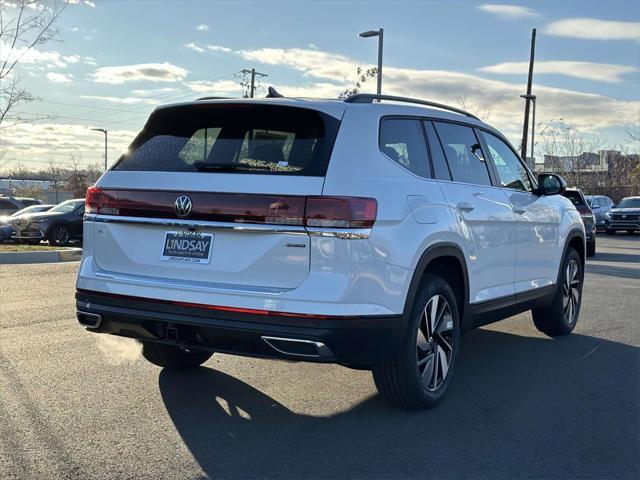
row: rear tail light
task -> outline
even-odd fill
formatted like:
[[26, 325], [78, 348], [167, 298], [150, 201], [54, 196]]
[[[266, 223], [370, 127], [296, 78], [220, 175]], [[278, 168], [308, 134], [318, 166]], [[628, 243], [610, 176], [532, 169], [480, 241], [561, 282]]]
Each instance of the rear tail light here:
[[95, 186], [92, 186], [87, 189], [85, 203], [85, 213], [98, 213], [100, 205], [101, 189]]
[[188, 193], [193, 205], [190, 214], [184, 217], [178, 217], [175, 210], [175, 202], [180, 193], [163, 191], [105, 190], [92, 186], [87, 190], [85, 212], [95, 214], [159, 218], [178, 218], [211, 221], [260, 224], [269, 224], [348, 229], [370, 228], [374, 224], [377, 214], [377, 201], [371, 198], [336, 196], [302, 196], [218, 193]]
[[345, 228], [370, 228], [374, 224], [377, 214], [377, 203], [375, 199], [358, 197], [320, 197], [307, 197], [305, 216], [305, 225], [312, 227]]

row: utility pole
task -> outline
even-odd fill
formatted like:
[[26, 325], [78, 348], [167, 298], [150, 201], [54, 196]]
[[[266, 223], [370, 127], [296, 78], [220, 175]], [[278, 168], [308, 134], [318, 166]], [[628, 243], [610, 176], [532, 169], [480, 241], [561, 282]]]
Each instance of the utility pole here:
[[536, 29], [532, 29], [530, 59], [528, 75], [527, 91], [525, 99], [525, 108], [521, 149], [521, 157], [526, 161], [527, 142], [528, 132], [529, 115], [531, 98], [532, 81], [535, 51]]
[[263, 73], [257, 72], [256, 72], [255, 68], [250, 69], [252, 70], [245, 69], [241, 70], [241, 73], [246, 75], [250, 75], [249, 98], [254, 98], [256, 86], [255, 88], [255, 80], [256, 76], [261, 77], [267, 77], [268, 75]]
[[108, 168], [107, 159], [107, 137], [108, 133], [106, 129], [97, 128], [93, 128], [90, 130], [101, 132], [104, 134], [104, 164], [105, 170], [106, 172]]

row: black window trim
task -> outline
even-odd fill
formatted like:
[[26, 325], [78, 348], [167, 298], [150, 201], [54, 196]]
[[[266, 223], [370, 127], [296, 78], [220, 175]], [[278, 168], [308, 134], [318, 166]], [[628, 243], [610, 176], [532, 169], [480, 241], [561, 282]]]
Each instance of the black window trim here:
[[[483, 135], [478, 133], [486, 132], [495, 136], [504, 142], [524, 167], [532, 186], [532, 191], [523, 193], [528, 193], [533, 194], [537, 187], [537, 181], [534, 175], [513, 146], [501, 133], [494, 129], [462, 121], [431, 116], [416, 115], [408, 114], [390, 114], [381, 116], [378, 121], [378, 126], [377, 145], [380, 152], [393, 163], [417, 178], [430, 180], [442, 181], [467, 185], [474, 185], [486, 187], [490, 187], [522, 192], [522, 190], [510, 189], [501, 186], [497, 172]], [[485, 155], [485, 163], [489, 162], [488, 172], [492, 185], [466, 183], [453, 180], [451, 170], [445, 155], [445, 159], [451, 180], [447, 180], [434, 178], [435, 172], [433, 165], [433, 158], [426, 131], [423, 122], [432, 122], [451, 123], [471, 128], [476, 136]], [[421, 120], [424, 138], [429, 156], [429, 165], [431, 172], [431, 177], [429, 178], [419, 176], [410, 171], [391, 159], [380, 150], [380, 131], [382, 120], [388, 118], [399, 118], [416, 119]], [[438, 143], [443, 146], [434, 124]]]
[[[487, 150], [482, 136], [477, 133], [478, 126], [464, 122], [446, 119], [427, 117], [430, 122], [434, 123], [435, 122], [457, 124], [457, 125], [467, 127], [471, 129], [483, 152], [484, 158], [484, 162], [487, 166], [488, 175], [491, 183], [489, 185], [477, 183], [463, 182], [454, 180], [450, 165], [449, 164], [449, 160], [445, 157], [450, 174], [451, 180], [440, 180], [465, 185], [472, 185], [482, 187], [488, 187], [501, 188], [498, 181], [492, 164], [487, 162]], [[434, 129], [438, 138], [437, 139], [442, 148], [443, 143], [437, 130], [434, 124]]]

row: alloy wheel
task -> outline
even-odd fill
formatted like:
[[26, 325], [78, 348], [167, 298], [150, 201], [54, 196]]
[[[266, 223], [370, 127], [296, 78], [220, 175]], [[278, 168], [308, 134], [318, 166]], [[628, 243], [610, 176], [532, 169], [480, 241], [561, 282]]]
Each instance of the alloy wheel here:
[[567, 266], [565, 272], [565, 276], [563, 284], [563, 297], [562, 302], [564, 318], [569, 325], [573, 324], [576, 318], [580, 295], [579, 286], [580, 288], [579, 267], [577, 261], [573, 258]]
[[69, 233], [66, 227], [62, 225], [56, 227], [53, 237], [54, 238], [54, 242], [58, 245], [62, 245], [66, 244], [69, 240]]
[[450, 306], [443, 295], [435, 295], [430, 298], [422, 312], [417, 332], [416, 346], [417, 352], [417, 368], [423, 386], [427, 391], [437, 391], [446, 379], [453, 356], [454, 324]]

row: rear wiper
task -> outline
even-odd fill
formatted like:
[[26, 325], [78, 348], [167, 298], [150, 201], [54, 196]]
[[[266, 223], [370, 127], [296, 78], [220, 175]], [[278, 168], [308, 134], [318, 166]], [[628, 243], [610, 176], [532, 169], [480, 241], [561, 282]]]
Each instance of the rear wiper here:
[[269, 167], [263, 166], [235, 164], [221, 164], [223, 163], [216, 164], [201, 162], [194, 162], [194, 166], [197, 171], [204, 172], [209, 172], [213, 171], [220, 172], [233, 172], [239, 170], [264, 170], [268, 171], [272, 170]]

